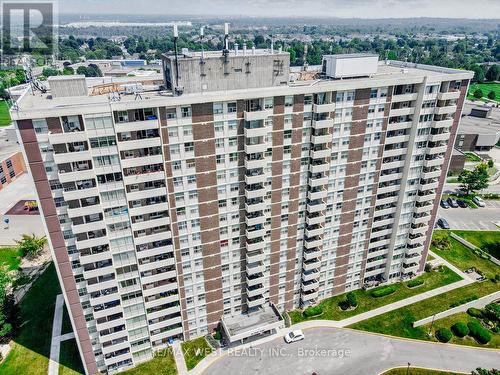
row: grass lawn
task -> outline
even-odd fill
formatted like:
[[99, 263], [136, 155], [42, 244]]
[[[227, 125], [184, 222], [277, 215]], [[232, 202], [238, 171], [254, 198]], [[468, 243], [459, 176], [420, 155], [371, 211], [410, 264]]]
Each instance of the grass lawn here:
[[[437, 330], [441, 328], [445, 328], [450, 329], [452, 325], [458, 322], [462, 322], [466, 324], [471, 321], [476, 320], [464, 312], [462, 312], [435, 321], [432, 328], [434, 335]], [[500, 334], [490, 331], [492, 338], [488, 344], [484, 345], [478, 343], [471, 337], [467, 336], [463, 338], [459, 338], [453, 335], [450, 343], [473, 346], [484, 347], [496, 348], [500, 348]], [[431, 324], [424, 325], [424, 329], [428, 332]]]
[[466, 156], [466, 160], [472, 162], [480, 162], [482, 159], [476, 154], [472, 152], [464, 152]]
[[0, 100], [0, 126], [7, 126], [11, 124], [11, 120], [8, 106], [5, 100]]
[[[480, 297], [496, 292], [500, 289], [500, 285], [490, 280], [479, 283], [474, 283], [402, 308], [374, 317], [352, 325], [351, 328], [409, 338], [435, 341], [434, 336], [430, 338], [427, 335], [428, 327], [413, 327], [413, 322], [419, 320], [450, 308], [452, 304], [460, 303], [462, 301], [473, 296]], [[482, 258], [478, 256], [457, 241], [450, 238], [452, 246], [452, 250], [441, 251], [433, 247], [432, 250], [462, 270], [464, 270], [473, 266], [482, 271], [488, 278], [492, 278], [495, 274], [499, 272], [499, 267], [490, 261]], [[458, 340], [457, 344], [469, 345], [471, 343], [467, 340]], [[446, 231], [439, 231], [434, 234], [436, 236], [449, 235]]]
[[176, 375], [177, 371], [175, 361], [173, 354], [171, 350], [163, 350], [158, 353], [156, 353], [154, 358], [135, 367], [129, 370], [119, 373], [125, 375], [147, 375], [151, 374], [158, 375]]
[[[445, 310], [449, 308], [451, 304], [456, 303], [466, 298], [474, 295], [480, 297], [490, 294], [499, 290], [499, 285], [489, 280], [484, 282], [471, 284], [448, 292], [422, 301], [351, 325], [350, 328], [367, 331], [402, 337], [430, 341], [435, 341], [434, 336], [430, 338], [427, 336], [428, 328], [424, 326], [418, 327], [413, 327], [413, 322], [424, 318]], [[466, 341], [459, 344], [468, 344]]]
[[318, 304], [323, 307], [323, 312], [320, 316], [307, 318], [303, 316], [302, 312], [298, 310], [288, 312], [293, 324], [307, 320], [317, 319], [338, 320], [344, 319], [382, 306], [413, 296], [424, 292], [433, 289], [461, 280], [461, 277], [449, 269], [444, 267], [442, 272], [435, 271], [423, 274], [417, 278], [425, 282], [422, 286], [412, 288], [408, 288], [405, 283], [399, 283], [393, 284], [396, 288], [395, 292], [384, 297], [375, 298], [371, 296], [372, 289], [367, 291], [361, 289], [353, 291], [357, 298], [358, 302], [357, 308], [353, 310], [342, 311], [338, 306], [339, 302], [346, 299], [345, 294], [336, 296], [326, 299]]
[[201, 337], [196, 339], [182, 343], [181, 345], [183, 352], [184, 357], [188, 371], [192, 369], [202, 360], [209, 354], [212, 352], [212, 348], [208, 344], [204, 337]]
[[[483, 272], [486, 277], [490, 278], [494, 278], [496, 274], [500, 273], [500, 267], [499, 267], [489, 260], [476, 255], [468, 248], [452, 238], [449, 235], [446, 231], [436, 231], [433, 236], [448, 236], [453, 248], [449, 250], [440, 250], [431, 245], [432, 251], [457, 266], [460, 270], [464, 271], [469, 268], [474, 267]], [[500, 290], [500, 286], [499, 284], [497, 290]], [[479, 236], [482, 232], [478, 232]]]
[[427, 257], [426, 261], [428, 262], [434, 260], [435, 258], [430, 254], [428, 254]]
[[461, 373], [458, 373], [445, 371], [441, 371], [422, 368], [418, 368], [412, 367], [410, 366], [408, 373], [406, 367], [397, 368], [389, 370], [383, 373], [382, 375], [457, 375]]
[[84, 374], [84, 370], [83, 365], [81, 361], [76, 341], [75, 339], [72, 339], [61, 342], [59, 364], [59, 375], [77, 375]]
[[482, 99], [487, 99], [487, 96], [490, 91], [494, 91], [496, 94], [496, 101], [500, 101], [500, 83], [490, 82], [492, 83], [475, 83], [470, 85], [468, 95], [469, 99], [477, 100], [473, 95], [475, 91], [479, 88], [482, 90], [483, 94], [484, 95]]
[[54, 266], [52, 263], [43, 274], [38, 278], [24, 298], [21, 303], [21, 316], [22, 326], [13, 341], [13, 346], [11, 351], [3, 363], [0, 364], [0, 374], [5, 375], [16, 375], [20, 374], [41, 375], [46, 375], [48, 367], [52, 329], [52, 323], [56, 297], [61, 292]]
[[15, 247], [2, 247], [4, 248], [0, 248], [0, 264], [7, 264], [9, 270], [15, 270], [19, 269], [21, 262], [21, 254], [19, 250]]
[[466, 240], [476, 246], [487, 252], [496, 258], [500, 260], [500, 231], [473, 231], [453, 230], [453, 232]]

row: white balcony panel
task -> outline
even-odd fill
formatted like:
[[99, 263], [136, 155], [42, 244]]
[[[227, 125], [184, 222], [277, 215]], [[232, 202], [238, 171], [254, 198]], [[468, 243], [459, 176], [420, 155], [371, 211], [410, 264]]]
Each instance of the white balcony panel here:
[[160, 153], [160, 155], [156, 155], [139, 157], [134, 158], [124, 159], [121, 160], [121, 164], [123, 168], [135, 167], [155, 164], [159, 164], [163, 162], [163, 157]]
[[136, 121], [129, 122], [123, 123], [116, 123], [115, 128], [116, 132], [127, 132], [144, 130], [153, 129], [158, 129], [159, 127], [159, 123], [158, 119], [152, 119], [154, 120]]
[[251, 111], [244, 111], [244, 117], [245, 121], [253, 121], [264, 120], [268, 117], [273, 115], [273, 109], [263, 109], [265, 110]]
[[456, 112], [457, 108], [457, 106], [455, 105], [447, 105], [449, 106], [437, 107], [435, 109], [435, 113], [439, 115], [453, 114]]
[[78, 132], [74, 131], [76, 132], [60, 133], [48, 133], [48, 140], [52, 145], [56, 144], [76, 142], [82, 142], [87, 140], [87, 136], [85, 132]]
[[126, 141], [118, 142], [118, 149], [122, 151], [125, 150], [131, 150], [140, 148], [157, 147], [161, 146], [161, 141], [160, 137], [156, 137], [152, 138], [149, 138], [132, 140]]
[[92, 158], [89, 151], [87, 150], [88, 151], [74, 152], [70, 152], [55, 154], [56, 153], [53, 154], [54, 162], [57, 164], [69, 163], [73, 162], [86, 161], [93, 159]]
[[58, 178], [61, 183], [72, 182], [78, 181], [82, 180], [95, 178], [95, 174], [93, 170], [82, 170], [84, 171], [63, 172], [59, 171], [58, 174]]

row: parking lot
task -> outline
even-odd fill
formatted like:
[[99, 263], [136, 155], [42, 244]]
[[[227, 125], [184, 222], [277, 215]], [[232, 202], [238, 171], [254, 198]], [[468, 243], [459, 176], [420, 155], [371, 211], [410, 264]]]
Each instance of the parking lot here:
[[438, 218], [443, 218], [447, 220], [451, 228], [452, 229], [475, 230], [499, 230], [500, 228], [495, 223], [500, 223], [500, 200], [485, 200], [486, 207], [474, 209], [470, 208], [452, 208], [444, 209], [439, 206], [438, 214]]

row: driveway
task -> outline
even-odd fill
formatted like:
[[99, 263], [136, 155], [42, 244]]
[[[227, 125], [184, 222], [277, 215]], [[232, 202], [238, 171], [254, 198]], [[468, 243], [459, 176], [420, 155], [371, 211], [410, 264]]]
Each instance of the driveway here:
[[399, 339], [352, 330], [329, 328], [314, 328], [305, 331], [305, 340], [292, 344], [285, 344], [281, 337], [273, 341], [240, 351], [234, 350], [213, 363], [203, 374], [207, 375], [236, 374], [246, 375], [251, 374], [292, 374], [309, 375], [315, 372], [319, 375], [344, 374], [376, 375], [391, 367], [401, 366], [406, 367], [409, 362], [413, 366], [465, 372], [469, 372], [478, 367], [489, 368], [499, 367], [500, 359], [500, 351], [485, 350], [446, 344], [430, 343]]
[[494, 223], [500, 221], [500, 201], [485, 201], [486, 207], [476, 209], [466, 208], [452, 208], [444, 209], [439, 206], [438, 214], [438, 218], [445, 218], [450, 225], [451, 229], [474, 230], [500, 230]]

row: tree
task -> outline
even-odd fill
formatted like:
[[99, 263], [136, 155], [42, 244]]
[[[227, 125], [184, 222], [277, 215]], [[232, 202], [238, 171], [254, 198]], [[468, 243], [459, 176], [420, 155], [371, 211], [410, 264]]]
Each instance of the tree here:
[[473, 94], [475, 98], [479, 99], [483, 97], [484, 95], [483, 91], [479, 88], [475, 90]]
[[65, 67], [64, 67], [63, 71], [63, 75], [73, 75], [75, 73], [73, 68], [69, 66]]
[[490, 161], [489, 159], [487, 163], [488, 167], [489, 168], [493, 168], [494, 166], [494, 162], [491, 158]]
[[489, 177], [487, 171], [487, 164], [483, 163], [477, 165], [474, 170], [463, 170], [458, 177], [458, 181], [461, 185], [460, 184], [460, 189], [466, 192], [467, 195], [475, 192], [476, 191], [484, 189], [488, 187]]
[[488, 93], [487, 97], [491, 100], [495, 100], [496, 98], [496, 93], [492, 90]]
[[11, 314], [9, 312], [9, 302], [7, 299], [7, 289], [12, 280], [9, 274], [8, 268], [4, 265], [0, 265], [0, 342], [6, 342], [11, 337], [13, 329], [12, 325], [9, 320]]
[[476, 370], [472, 371], [471, 375], [500, 375], [500, 371], [495, 369], [489, 370], [481, 368], [476, 368]]
[[42, 75], [44, 75], [46, 77], [55, 76], [59, 75], [60, 72], [57, 69], [48, 67], [42, 70]]
[[351, 307], [356, 307], [358, 304], [356, 295], [352, 292], [348, 292], [346, 296], [346, 299], [350, 306]]
[[475, 64], [470, 67], [470, 68], [473, 72], [474, 70], [474, 76], [472, 80], [474, 82], [482, 82], [485, 78], [485, 70], [483, 66], [476, 64]]
[[37, 237], [35, 234], [29, 235], [24, 234], [20, 241], [16, 241], [21, 252], [23, 256], [27, 256], [31, 258], [34, 258], [40, 254], [44, 247], [48, 243], [46, 237]]
[[490, 67], [487, 71], [485, 76], [488, 81], [498, 81], [500, 77], [500, 65], [496, 64], [491, 66]]

